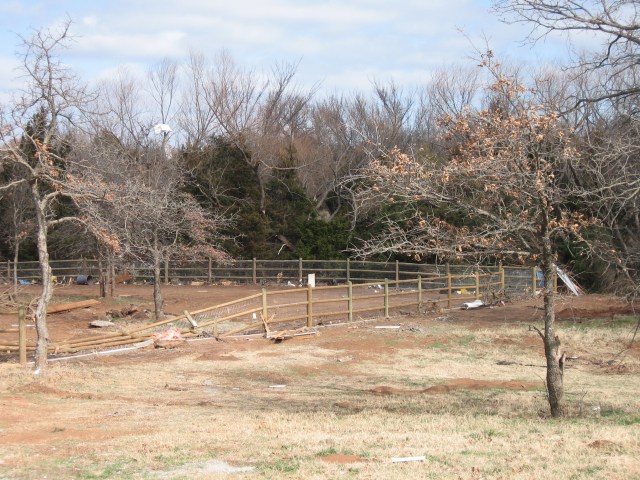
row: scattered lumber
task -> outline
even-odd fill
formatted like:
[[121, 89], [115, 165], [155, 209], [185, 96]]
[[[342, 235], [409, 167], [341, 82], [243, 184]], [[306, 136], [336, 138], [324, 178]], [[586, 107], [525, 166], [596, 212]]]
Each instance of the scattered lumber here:
[[281, 331], [277, 332], [271, 332], [267, 335], [264, 336], [268, 339], [272, 340], [276, 343], [279, 343], [291, 338], [301, 336], [306, 336], [319, 334], [317, 330], [309, 330], [307, 326], [301, 328]]
[[105, 320], [96, 320], [89, 323], [89, 327], [92, 328], [104, 328], [116, 326], [113, 322]]
[[46, 312], [50, 314], [64, 312], [76, 309], [89, 307], [99, 305], [100, 301], [94, 299], [90, 299], [81, 301], [49, 306]]

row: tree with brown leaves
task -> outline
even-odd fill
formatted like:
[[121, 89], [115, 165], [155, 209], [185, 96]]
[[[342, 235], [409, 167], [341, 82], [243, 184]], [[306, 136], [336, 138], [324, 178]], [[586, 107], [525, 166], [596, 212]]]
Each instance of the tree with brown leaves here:
[[535, 92], [527, 89], [515, 79], [503, 74], [490, 52], [482, 56], [482, 64], [491, 74], [488, 108], [476, 111], [466, 107], [458, 116], [446, 116], [441, 121], [447, 141], [455, 140], [446, 161], [417, 153], [409, 155], [397, 149], [384, 152], [359, 174], [358, 180], [365, 185], [359, 193], [362, 202], [381, 198], [404, 206], [405, 218], [389, 220], [384, 234], [365, 242], [359, 252], [362, 256], [383, 253], [408, 255], [418, 260], [427, 255], [438, 255], [441, 259], [458, 260], [509, 259], [539, 265], [544, 275], [544, 330], [537, 330], [543, 339], [547, 364], [547, 392], [552, 416], [563, 416], [566, 412], [563, 377], [564, 357], [555, 327], [553, 278], [558, 244], [569, 237], [579, 237], [590, 221], [568, 207], [573, 192], [567, 189], [558, 174], [563, 164], [575, 161], [578, 155], [572, 141], [572, 132], [565, 127], [552, 106], [538, 104]]

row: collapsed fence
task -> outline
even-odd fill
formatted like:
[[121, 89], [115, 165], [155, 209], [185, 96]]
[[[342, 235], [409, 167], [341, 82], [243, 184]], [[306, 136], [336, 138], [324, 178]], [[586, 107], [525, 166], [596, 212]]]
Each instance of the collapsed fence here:
[[[355, 284], [350, 281], [342, 285], [315, 287], [310, 285], [270, 291], [264, 287], [260, 293], [192, 312], [185, 311], [182, 315], [129, 329], [87, 338], [72, 339], [50, 343], [49, 354], [71, 354], [84, 350], [93, 350], [135, 344], [153, 339], [157, 332], [171, 326], [179, 328], [182, 339], [204, 336], [222, 338], [243, 333], [264, 333], [268, 338], [281, 340], [293, 335], [307, 333], [316, 326], [345, 321], [350, 322], [381, 314], [388, 319], [391, 311], [398, 311], [404, 308], [411, 308], [418, 312], [451, 308], [453, 302], [483, 299], [485, 303], [494, 302], [505, 288], [505, 277], [503, 268], [495, 272], [482, 274], [478, 271], [470, 275], [434, 275], [403, 280]], [[26, 361], [26, 352], [35, 350], [35, 345], [27, 344], [22, 335], [17, 343], [6, 342], [0, 346], [0, 351], [20, 352], [20, 361]], [[24, 326], [24, 312], [20, 324]]]

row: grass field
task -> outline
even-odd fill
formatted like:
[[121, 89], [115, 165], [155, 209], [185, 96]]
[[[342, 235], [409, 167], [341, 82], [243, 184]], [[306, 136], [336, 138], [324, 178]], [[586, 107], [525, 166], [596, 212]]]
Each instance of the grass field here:
[[[13, 364], [0, 364], [0, 479], [146, 479], [271, 478], [319, 479], [336, 478], [407, 479], [425, 478], [480, 479], [640, 479], [640, 349], [635, 345], [628, 349], [635, 318], [562, 322], [559, 332], [571, 361], [564, 375], [571, 415], [558, 421], [549, 417], [543, 382], [545, 372], [541, 341], [525, 322], [500, 321], [492, 325], [443, 317], [406, 316], [389, 320], [320, 329], [319, 334], [275, 343], [263, 339], [192, 342], [171, 350], [158, 349], [52, 363], [47, 377], [35, 380], [31, 372]], [[391, 462], [394, 457], [423, 457], [423, 461]], [[383, 324], [400, 329], [376, 329]]]

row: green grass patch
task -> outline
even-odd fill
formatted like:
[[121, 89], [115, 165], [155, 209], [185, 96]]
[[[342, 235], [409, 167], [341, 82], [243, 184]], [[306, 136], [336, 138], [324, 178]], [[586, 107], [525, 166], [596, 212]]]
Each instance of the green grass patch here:
[[315, 455], [320, 457], [335, 454], [339, 453], [338, 452], [334, 447], [331, 447], [324, 449], [317, 453], [317, 454]]
[[77, 474], [77, 478], [87, 480], [110, 479], [117, 478], [123, 480], [131, 479], [136, 470], [135, 460], [130, 458], [123, 458], [111, 463], [103, 466], [91, 468]]
[[264, 463], [258, 466], [258, 470], [264, 473], [268, 473], [289, 474], [294, 473], [300, 469], [300, 462], [296, 459], [281, 459], [271, 463]]
[[457, 344], [461, 346], [466, 346], [470, 345], [474, 340], [475, 342], [475, 336], [473, 335], [465, 335], [457, 338]]
[[602, 408], [600, 415], [603, 418], [609, 419], [613, 423], [617, 425], [628, 426], [640, 424], [640, 416], [627, 413], [627, 412], [621, 409], [613, 408]]
[[338, 454], [341, 455], [354, 455], [354, 451], [347, 449], [337, 450], [337, 449], [333, 447], [329, 447], [329, 448], [324, 449], [317, 453], [316, 456], [319, 457], [330, 455]]
[[611, 330], [631, 328], [635, 326], [638, 322], [640, 320], [638, 316], [616, 316], [612, 318], [605, 318], [583, 319], [574, 322], [569, 328], [576, 331], [587, 331], [593, 329], [607, 329]]
[[619, 425], [628, 426], [640, 424], [640, 416], [623, 416], [618, 418], [617, 418], [615, 422]]

